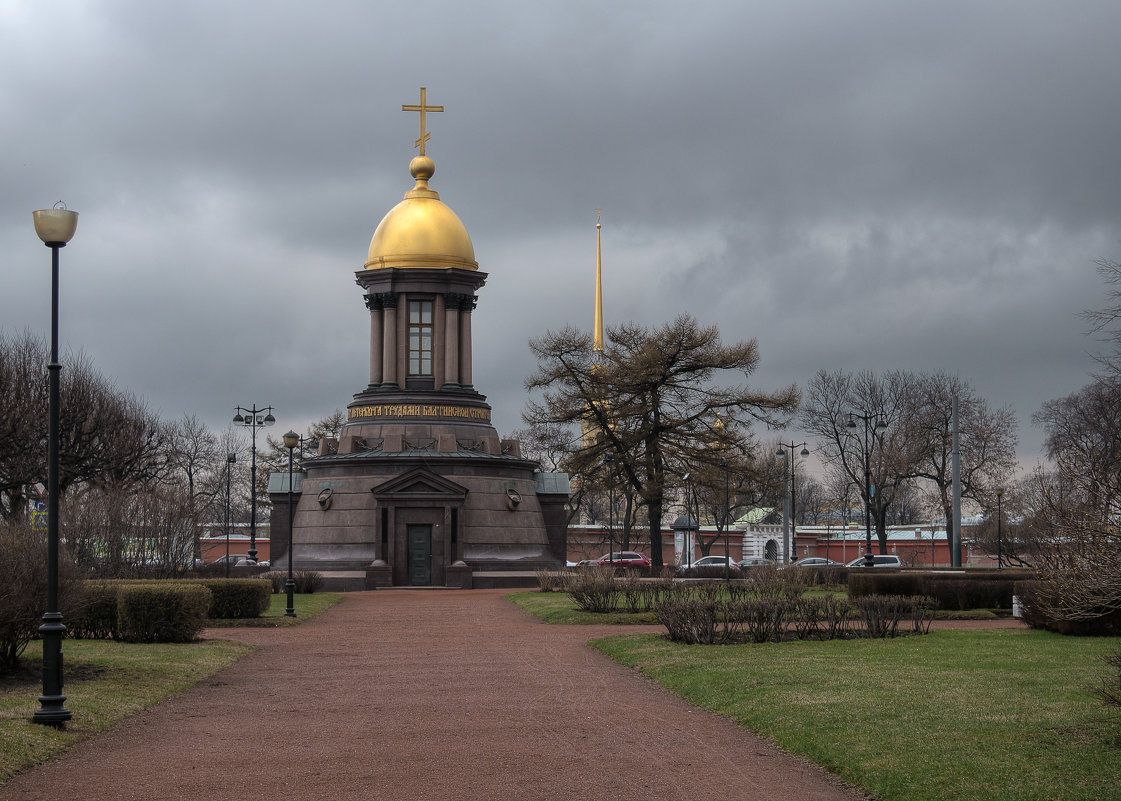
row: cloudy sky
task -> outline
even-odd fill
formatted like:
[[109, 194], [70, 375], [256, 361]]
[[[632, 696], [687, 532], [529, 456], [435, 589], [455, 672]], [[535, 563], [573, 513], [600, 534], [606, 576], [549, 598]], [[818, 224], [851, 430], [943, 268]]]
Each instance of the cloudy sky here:
[[1042, 436], [1029, 421], [1042, 402], [1077, 391], [1094, 367], [1080, 312], [1105, 301], [1094, 260], [1121, 259], [1121, 48], [1121, 4], [1114, 2], [693, 2], [371, 2], [364, 0], [157, 3], [0, 0], [0, 329], [49, 335], [49, 253], [35, 236], [29, 212], [61, 200], [81, 214], [77, 235], [62, 253], [61, 338], [87, 353], [100, 370], [171, 420], [190, 412], [220, 430], [240, 405], [273, 405], [280, 431], [303, 426], [345, 405], [368, 381], [368, 315], [354, 280], [378, 221], [413, 186], [407, 170], [419, 121], [400, 106], [418, 102], [421, 85], [446, 112], [429, 116], [432, 186], [465, 223], [487, 280], [474, 318], [475, 379], [504, 435], [520, 425], [531, 337], [568, 323], [591, 328], [597, 206], [603, 209], [605, 317], [655, 325], [688, 311], [732, 340], [757, 338], [763, 361], [752, 382], [765, 389], [806, 382], [819, 370], [908, 369], [957, 373], [995, 406], [1012, 406], [1020, 417], [1021, 460], [1036, 463]]

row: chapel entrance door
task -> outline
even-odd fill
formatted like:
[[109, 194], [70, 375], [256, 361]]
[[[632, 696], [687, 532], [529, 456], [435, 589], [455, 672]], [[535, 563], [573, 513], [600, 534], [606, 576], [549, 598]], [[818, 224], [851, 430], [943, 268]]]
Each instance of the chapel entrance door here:
[[407, 529], [408, 553], [408, 584], [416, 586], [424, 586], [431, 585], [432, 581], [431, 559], [432, 553], [432, 525], [408, 524]]

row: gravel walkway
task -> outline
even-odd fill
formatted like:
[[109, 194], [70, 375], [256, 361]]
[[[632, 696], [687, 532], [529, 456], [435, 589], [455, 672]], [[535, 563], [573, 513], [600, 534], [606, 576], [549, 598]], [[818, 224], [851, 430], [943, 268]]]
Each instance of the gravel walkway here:
[[54, 762], [22, 774], [0, 788], [4, 801], [167, 799], [317, 801], [447, 799], [613, 799], [852, 801], [865, 796], [842, 787], [822, 769], [783, 753], [724, 719], [700, 710], [587, 647], [587, 639], [621, 632], [618, 627], [550, 626], [537, 622], [503, 598], [503, 591], [383, 590], [353, 594], [319, 617], [294, 628], [211, 630], [207, 634], [253, 642], [259, 650], [203, 683], [79, 745]]

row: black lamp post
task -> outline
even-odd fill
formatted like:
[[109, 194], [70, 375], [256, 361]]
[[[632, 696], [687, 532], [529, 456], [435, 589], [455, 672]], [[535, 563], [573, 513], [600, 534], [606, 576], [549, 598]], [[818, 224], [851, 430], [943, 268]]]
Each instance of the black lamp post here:
[[288, 572], [286, 584], [287, 604], [284, 616], [291, 617], [296, 617], [294, 606], [294, 591], [295, 583], [293, 577], [293, 522], [294, 518], [293, 493], [293, 450], [299, 443], [299, 435], [292, 431], [288, 431], [283, 437], [283, 442], [289, 453], [288, 469]]
[[613, 453], [609, 452], [604, 456], [604, 462], [608, 469], [609, 487], [609, 522], [608, 526], [609, 542], [609, 563], [613, 564], [614, 541], [613, 536], [614, 501], [613, 494], [613, 469], [614, 457]]
[[[790, 452], [790, 482], [789, 503], [790, 549], [786, 557], [791, 561], [796, 561], [796, 527], [795, 504], [795, 461], [793, 457], [794, 449], [798, 446], [794, 442], [789, 443]], [[776, 455], [785, 459], [787, 455], [784, 444], [780, 444]], [[800, 454], [803, 458], [810, 456], [807, 447], [807, 443], [803, 442]]]
[[887, 424], [881, 416], [868, 414], [856, 414], [849, 411], [847, 428], [857, 428], [856, 420], [862, 420], [864, 424], [864, 447], [863, 451], [864, 463], [864, 493], [866, 528], [866, 542], [865, 565], [871, 568], [874, 564], [874, 555], [872, 549], [870, 517], [870, 510], [872, 494], [870, 472], [870, 462], [871, 450], [875, 442], [875, 434], [872, 428], [872, 421], [875, 420], [875, 430], [882, 430], [887, 428]]
[[256, 538], [256, 456], [255, 441], [257, 429], [273, 425], [275, 421], [271, 406], [258, 409], [255, 405], [251, 408], [237, 407], [233, 423], [251, 428], [251, 509], [250, 532], [251, 536], [250, 547], [247, 555], [249, 560], [255, 563], [257, 559]]
[[225, 512], [225, 531], [226, 547], [225, 570], [225, 577], [229, 579], [230, 571], [230, 519], [231, 477], [232, 467], [236, 462], [236, 454], [232, 452], [227, 454], [227, 486]]
[[1001, 503], [1004, 490], [1001, 486], [995, 489], [997, 502], [997, 544], [998, 570], [1002, 570], [1002, 532], [1001, 530], [1002, 524]]
[[[693, 548], [692, 547], [692, 530], [687, 528], [683, 530], [683, 537], [682, 556], [683, 562], [681, 566], [688, 568], [692, 563]], [[691, 478], [691, 472], [687, 472], [683, 477], [686, 493], [685, 516], [687, 520], [691, 520], [699, 527], [699, 523], [694, 522], [696, 519], [692, 517], [692, 506], [693, 496]]]
[[723, 523], [725, 546], [725, 560], [724, 569], [726, 582], [730, 580], [730, 553], [729, 548], [730, 528], [729, 524], [730, 512], [730, 496], [729, 467], [727, 458], [723, 455], [720, 459], [720, 466], [723, 468], [725, 481], [725, 493], [723, 515]]
[[42, 694], [39, 698], [41, 707], [33, 713], [33, 722], [58, 726], [71, 719], [71, 712], [64, 707], [66, 697], [62, 694], [63, 672], [61, 641], [66, 630], [58, 605], [59, 503], [59, 465], [60, 365], [58, 352], [59, 249], [65, 246], [75, 234], [78, 214], [65, 208], [61, 202], [54, 208], [32, 212], [36, 233], [52, 252], [51, 326], [51, 352], [48, 366], [49, 388], [48, 435], [48, 570], [47, 607], [38, 630], [43, 641]]

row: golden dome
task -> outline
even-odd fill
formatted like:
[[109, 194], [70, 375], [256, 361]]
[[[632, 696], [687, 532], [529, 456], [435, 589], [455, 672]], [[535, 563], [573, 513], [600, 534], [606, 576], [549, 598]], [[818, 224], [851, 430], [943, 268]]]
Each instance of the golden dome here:
[[415, 187], [405, 194], [405, 198], [386, 214], [373, 234], [365, 267], [369, 269], [402, 267], [478, 269], [472, 243], [465, 227], [453, 211], [440, 200], [437, 192], [429, 188], [428, 179], [434, 174], [434, 162], [426, 156], [422, 155], [414, 158], [410, 164], [410, 172], [416, 181]]

